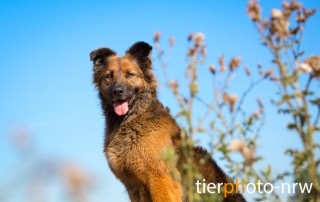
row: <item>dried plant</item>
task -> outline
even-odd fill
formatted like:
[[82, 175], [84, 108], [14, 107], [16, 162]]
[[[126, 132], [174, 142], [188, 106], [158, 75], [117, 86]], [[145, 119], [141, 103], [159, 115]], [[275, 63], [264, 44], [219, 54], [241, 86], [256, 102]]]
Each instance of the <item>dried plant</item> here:
[[269, 18], [261, 20], [261, 14], [259, 22], [253, 15], [250, 7], [254, 4], [259, 8], [259, 4], [255, 1], [249, 1], [248, 6], [248, 13], [260, 36], [261, 41], [269, 49], [272, 54], [274, 67], [276, 71], [273, 76], [273, 82], [278, 88], [278, 98], [274, 103], [280, 113], [289, 116], [291, 120], [287, 127], [298, 135], [303, 146], [302, 150], [292, 148], [288, 148], [286, 153], [293, 157], [293, 167], [294, 177], [298, 180], [301, 171], [310, 177], [307, 182], [313, 183], [312, 193], [307, 200], [316, 201], [320, 200], [319, 159], [315, 154], [315, 150], [319, 148], [319, 144], [315, 140], [315, 135], [319, 133], [320, 102], [319, 91], [312, 90], [311, 84], [319, 83], [320, 55], [306, 57], [305, 52], [301, 50], [301, 46], [305, 27], [307, 22], [316, 11], [315, 9], [306, 9], [299, 1], [291, 0], [290, 2], [284, 1], [282, 4], [282, 9], [273, 9]]
[[[165, 51], [160, 45], [162, 40], [160, 31], [155, 34], [154, 39], [157, 56], [165, 76], [165, 83], [171, 90], [178, 103], [179, 109], [177, 116], [182, 130], [182, 137], [185, 137], [185, 156], [191, 160], [186, 163], [186, 174], [191, 180], [187, 183], [192, 184], [194, 177], [197, 173], [192, 164], [192, 152], [191, 148], [195, 143], [195, 136], [201, 133], [212, 134], [211, 148], [213, 156], [222, 156], [229, 174], [240, 179], [245, 183], [261, 181], [262, 183], [269, 182], [274, 184], [290, 176], [297, 180], [301, 178], [299, 173], [303, 171], [309, 176], [307, 182], [312, 182], [314, 187], [309, 198], [313, 201], [319, 201], [319, 176], [317, 172], [320, 160], [315, 156], [315, 149], [320, 147], [314, 138], [315, 133], [319, 133], [320, 101], [318, 92], [311, 92], [311, 82], [319, 82], [320, 72], [320, 56], [313, 56], [303, 59], [304, 52], [300, 50], [305, 24], [314, 13], [314, 9], [309, 10], [303, 7], [301, 3], [294, 1], [289, 2], [283, 1], [283, 9], [273, 9], [268, 19], [262, 18], [262, 9], [257, 1], [249, 1], [247, 11], [250, 18], [257, 29], [264, 44], [272, 53], [274, 67], [265, 70], [261, 64], [257, 65], [258, 73], [254, 74], [251, 68], [244, 64], [240, 56], [230, 58], [228, 63], [224, 55], [219, 55], [217, 65], [213, 64], [209, 65], [208, 70], [212, 75], [214, 99], [210, 100], [200, 96], [201, 87], [198, 76], [199, 66], [203, 65], [207, 58], [207, 53], [204, 33], [190, 33], [187, 39], [190, 48], [186, 51], [187, 63], [185, 70], [186, 87], [176, 80], [172, 80], [168, 75], [168, 62], [164, 56], [171, 53], [174, 47], [173, 36], [169, 41], [170, 51]], [[246, 99], [253, 89], [265, 80], [269, 80], [277, 86], [278, 90], [279, 100], [273, 102], [278, 109], [279, 113], [288, 114], [294, 122], [288, 124], [288, 128], [295, 131], [299, 136], [304, 147], [302, 151], [288, 147], [287, 153], [295, 157], [292, 163], [293, 168], [277, 174], [272, 170], [272, 166], [268, 165], [264, 168], [258, 170], [258, 164], [263, 162], [263, 157], [257, 155], [258, 143], [260, 132], [265, 120], [265, 113], [264, 106], [261, 100], [257, 97], [257, 110], [250, 112], [245, 106]], [[251, 82], [243, 92], [232, 92], [230, 86], [236, 85], [235, 75], [239, 73], [241, 66]], [[281, 201], [279, 194], [273, 190], [271, 194], [259, 193], [255, 200]], [[194, 117], [195, 112], [198, 101], [206, 110], [202, 117]], [[190, 201], [205, 201], [197, 196], [191, 185], [188, 194]], [[233, 153], [238, 153], [243, 157], [240, 161]], [[184, 88], [188, 89], [187, 94]]]

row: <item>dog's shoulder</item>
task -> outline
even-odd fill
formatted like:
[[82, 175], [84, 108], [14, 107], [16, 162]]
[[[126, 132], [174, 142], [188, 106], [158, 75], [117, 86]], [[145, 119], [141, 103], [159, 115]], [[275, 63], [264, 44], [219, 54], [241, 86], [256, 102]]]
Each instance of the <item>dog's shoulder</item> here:
[[164, 106], [159, 100], [154, 100], [156, 101], [152, 102], [150, 106], [147, 111], [146, 110], [145, 116], [149, 119], [161, 120], [164, 119], [171, 122], [175, 122], [172, 116], [171, 116], [169, 108]]
[[155, 99], [150, 105], [146, 111], [138, 117], [137, 121], [144, 124], [144, 125], [149, 126], [147, 127], [156, 131], [153, 132], [157, 132], [168, 133], [171, 135], [178, 132], [179, 128], [174, 119], [171, 115], [170, 112], [167, 107], [164, 106], [159, 100]]

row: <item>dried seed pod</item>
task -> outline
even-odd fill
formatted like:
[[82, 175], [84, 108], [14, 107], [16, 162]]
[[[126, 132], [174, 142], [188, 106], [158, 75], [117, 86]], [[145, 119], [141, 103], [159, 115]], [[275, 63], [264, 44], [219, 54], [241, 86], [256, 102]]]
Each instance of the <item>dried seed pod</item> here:
[[214, 75], [216, 72], [215, 66], [214, 65], [210, 65], [209, 68], [210, 72]]
[[175, 94], [179, 93], [178, 92], [179, 85], [177, 81], [176, 80], [172, 80], [170, 81], [169, 82], [169, 86], [172, 90], [174, 93]]
[[240, 65], [241, 61], [241, 57], [234, 57], [236, 58], [232, 58], [229, 64], [229, 69], [232, 71]]
[[226, 69], [226, 67], [224, 61], [224, 57], [225, 56], [221, 55], [218, 60], [220, 72], [224, 72]]
[[291, 32], [291, 34], [295, 35], [299, 33], [301, 31], [301, 27], [299, 26], [297, 26], [297, 27], [293, 29], [289, 32]]
[[294, 11], [295, 10], [299, 10], [301, 8], [301, 4], [298, 2], [294, 0], [292, 1], [291, 2], [289, 8], [290, 10]]
[[263, 69], [261, 64], [259, 64], [257, 65], [258, 69], [258, 72], [261, 76], [263, 73]]
[[175, 38], [174, 37], [170, 37], [169, 39], [169, 43], [170, 47], [173, 47], [175, 44]]
[[229, 104], [229, 95], [227, 93], [223, 93], [223, 97], [222, 98], [223, 102], [227, 104], [228, 102]]
[[229, 106], [230, 112], [233, 112], [234, 110], [235, 105], [238, 99], [238, 96], [235, 94], [231, 94], [233, 95], [229, 95]]
[[190, 41], [194, 38], [194, 34], [192, 33], [191, 32], [188, 36], [187, 40]]
[[306, 17], [301, 13], [299, 13], [296, 19], [297, 22], [300, 23], [304, 23], [306, 21]]
[[267, 78], [273, 74], [273, 70], [272, 69], [268, 69], [268, 71], [264, 74], [264, 78]]
[[231, 141], [229, 145], [229, 149], [232, 151], [237, 151], [241, 152], [245, 146], [245, 141], [241, 139], [235, 139], [231, 140]]
[[304, 16], [307, 18], [313, 15], [316, 11], [316, 9], [312, 9], [308, 10], [307, 9], [303, 9]]
[[194, 56], [196, 53], [196, 49], [194, 48], [189, 48], [188, 51], [187, 55], [190, 56]]
[[320, 56], [312, 56], [310, 57], [303, 62], [302, 64], [306, 64], [310, 66], [312, 69], [312, 73], [313, 73], [315, 77], [320, 78]]
[[256, 22], [260, 22], [261, 20], [261, 9], [257, 1], [253, 0], [248, 1], [247, 12], [252, 21]]
[[306, 63], [301, 63], [298, 68], [298, 70], [301, 70], [302, 72], [309, 73], [313, 71], [312, 67], [308, 64]]
[[202, 45], [200, 51], [200, 52], [204, 57], [207, 53], [206, 46], [204, 45]]
[[244, 66], [244, 69], [247, 76], [250, 76], [251, 74], [251, 72], [248, 66]]
[[289, 9], [290, 9], [290, 5], [287, 1], [283, 1], [282, 4], [283, 9], [286, 9], [284, 10]]
[[243, 156], [248, 164], [251, 164], [253, 160], [255, 152], [255, 149], [246, 147], [245, 146], [241, 152]]
[[205, 37], [203, 33], [199, 32], [200, 33], [196, 33], [193, 37], [194, 42], [196, 47], [200, 46], [202, 43]]
[[154, 37], [153, 39], [155, 43], [158, 43], [159, 42], [161, 37], [161, 33], [159, 32], [155, 32]]
[[272, 9], [271, 14], [271, 18], [274, 19], [279, 19], [283, 17], [283, 14], [281, 10], [277, 9]]

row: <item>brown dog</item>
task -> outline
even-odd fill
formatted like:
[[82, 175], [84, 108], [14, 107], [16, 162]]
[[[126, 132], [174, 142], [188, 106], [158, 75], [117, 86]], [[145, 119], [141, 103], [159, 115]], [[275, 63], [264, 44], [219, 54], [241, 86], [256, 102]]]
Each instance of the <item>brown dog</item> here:
[[[138, 202], [171, 202], [188, 201], [187, 197], [183, 194], [183, 186], [179, 179], [184, 159], [181, 154], [180, 135], [180, 130], [176, 123], [166, 108], [157, 100], [157, 83], [154, 75], [151, 69], [152, 65], [150, 56], [152, 48], [150, 45], [144, 42], [137, 42], [127, 50], [126, 54], [122, 57], [118, 57], [115, 52], [108, 48], [101, 48], [90, 53], [90, 59], [94, 62], [93, 73], [93, 81], [98, 90], [106, 122], [106, 126], [104, 151], [111, 169], [116, 176], [125, 186], [128, 192], [131, 201]], [[196, 147], [194, 160], [199, 166], [199, 170], [206, 182], [223, 183], [229, 182], [227, 177], [224, 173], [211, 158], [206, 160], [204, 164], [199, 162], [202, 157], [208, 155], [205, 150]], [[165, 149], [172, 148], [180, 158], [177, 165], [170, 164], [161, 157]], [[224, 201], [245, 201], [240, 194], [233, 194], [224, 199]], [[177, 177], [172, 177], [172, 171]]]

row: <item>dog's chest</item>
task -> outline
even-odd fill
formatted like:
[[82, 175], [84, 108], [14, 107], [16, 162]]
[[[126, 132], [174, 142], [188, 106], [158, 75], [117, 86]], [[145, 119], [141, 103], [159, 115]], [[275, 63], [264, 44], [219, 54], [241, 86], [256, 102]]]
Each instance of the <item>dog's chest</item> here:
[[139, 125], [131, 128], [129, 124], [128, 126], [120, 128], [113, 133], [109, 134], [106, 140], [105, 150], [109, 165], [114, 172], [119, 172], [119, 171], [128, 169], [131, 165], [130, 164], [136, 160], [134, 159], [145, 154], [141, 154], [139, 144], [143, 140], [143, 136], [141, 134], [141, 130], [139, 129]]

